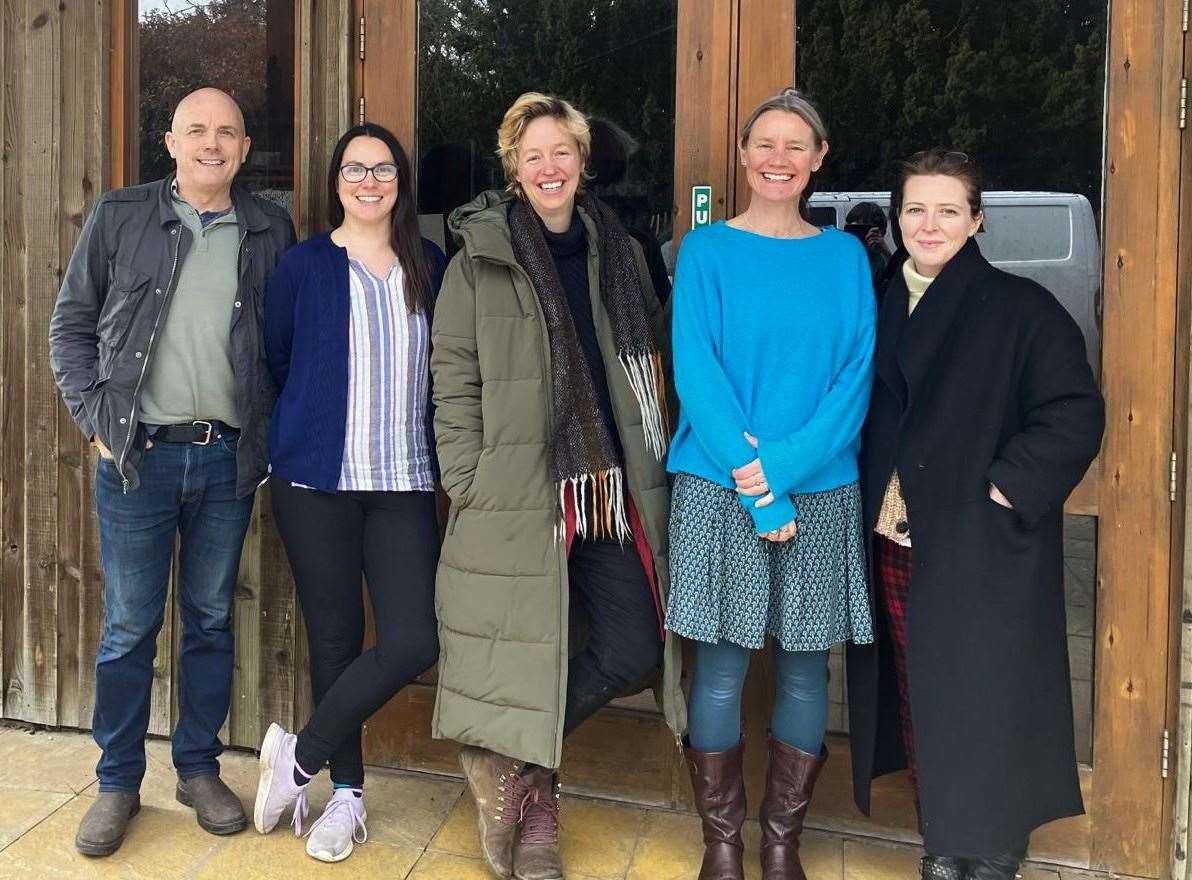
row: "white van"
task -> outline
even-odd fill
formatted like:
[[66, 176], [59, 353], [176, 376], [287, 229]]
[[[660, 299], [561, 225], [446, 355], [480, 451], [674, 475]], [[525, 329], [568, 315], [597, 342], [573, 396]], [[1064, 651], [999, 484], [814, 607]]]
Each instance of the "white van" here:
[[[1065, 193], [993, 191], [984, 193], [985, 231], [976, 236], [983, 255], [994, 265], [1006, 271], [1035, 280], [1053, 293], [1082, 329], [1094, 375], [1100, 375], [1101, 254], [1096, 223], [1089, 201], [1082, 195]], [[889, 192], [815, 193], [809, 200], [812, 222], [823, 227], [830, 224], [843, 229], [848, 212], [859, 202], [873, 202], [889, 214]], [[893, 238], [887, 230], [887, 242], [893, 247]]]

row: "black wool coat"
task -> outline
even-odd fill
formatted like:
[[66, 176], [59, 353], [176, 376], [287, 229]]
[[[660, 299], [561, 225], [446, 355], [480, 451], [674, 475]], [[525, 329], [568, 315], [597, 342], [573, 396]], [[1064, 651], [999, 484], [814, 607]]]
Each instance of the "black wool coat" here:
[[[907, 610], [908, 678], [925, 845], [938, 855], [988, 855], [1014, 848], [1038, 825], [1083, 811], [1076, 768], [1062, 571], [1062, 505], [1099, 450], [1104, 424], [1104, 403], [1088, 365], [1081, 331], [1052, 295], [1034, 282], [993, 268], [971, 238], [935, 279], [912, 315], [907, 316], [908, 294], [901, 272], [894, 273], [879, 313], [875, 360], [877, 376], [863, 435], [862, 480], [866, 534], [872, 533], [890, 476], [897, 467], [911, 525], [913, 567]], [[855, 802], [868, 814], [871, 778], [905, 767], [892, 656], [879, 582], [870, 577], [870, 601], [880, 626], [873, 645], [848, 645], [847, 671]], [[990, 482], [1000, 488], [1014, 506], [1008, 510], [988, 498]]]

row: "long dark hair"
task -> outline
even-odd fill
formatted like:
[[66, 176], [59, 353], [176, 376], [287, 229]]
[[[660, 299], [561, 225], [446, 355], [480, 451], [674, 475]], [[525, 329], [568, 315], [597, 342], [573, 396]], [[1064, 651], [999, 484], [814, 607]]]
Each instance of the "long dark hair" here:
[[374, 123], [363, 123], [347, 130], [340, 138], [333, 151], [328, 171], [329, 208], [327, 216], [332, 227], [338, 227], [344, 222], [345, 214], [338, 192], [338, 181], [344, 154], [349, 143], [357, 137], [375, 138], [385, 143], [391, 153], [398, 171], [396, 203], [391, 213], [390, 242], [403, 271], [406, 307], [412, 312], [422, 311], [429, 314], [433, 306], [430, 271], [427, 256], [418, 225], [410, 162], [407, 154], [396, 137], [388, 129]]

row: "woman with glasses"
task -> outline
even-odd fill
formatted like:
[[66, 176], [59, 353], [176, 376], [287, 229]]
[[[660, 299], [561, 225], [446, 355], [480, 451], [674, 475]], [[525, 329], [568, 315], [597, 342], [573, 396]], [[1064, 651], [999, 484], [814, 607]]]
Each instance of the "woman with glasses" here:
[[885, 614], [876, 645], [849, 644], [847, 666], [855, 794], [859, 807], [869, 812], [871, 778], [909, 766], [926, 852], [921, 877], [943, 880], [1012, 880], [1033, 829], [1050, 820], [1083, 812], [1076, 767], [1063, 586], [1062, 515], [1064, 502], [1098, 452], [1104, 424], [1104, 405], [1088, 363], [1081, 331], [1053, 296], [1034, 282], [996, 269], [985, 260], [974, 237], [983, 222], [980, 173], [966, 154], [935, 149], [905, 161], [891, 205], [903, 243], [877, 319], [876, 378], [863, 434], [862, 479], [865, 523], [871, 546], [873, 606]]
[[[279, 395], [270, 431], [272, 509], [291, 565], [308, 635], [314, 714], [297, 736], [271, 723], [261, 747], [261, 773], [254, 814], [256, 830], [268, 834], [291, 806], [295, 833], [302, 834], [308, 781], [329, 762], [334, 794], [308, 832], [307, 853], [320, 861], [341, 861], [366, 839], [360, 725], [404, 686], [437, 661], [438, 645], [433, 601], [439, 539], [434, 490], [437, 473], [430, 408], [430, 318], [446, 260], [436, 247], [420, 237], [408, 156], [391, 132], [367, 123], [348, 130], [334, 147], [329, 170], [330, 231], [291, 248], [270, 278], [264, 305], [265, 356]], [[375, 623], [376, 644], [365, 652], [361, 576], [366, 580]]]

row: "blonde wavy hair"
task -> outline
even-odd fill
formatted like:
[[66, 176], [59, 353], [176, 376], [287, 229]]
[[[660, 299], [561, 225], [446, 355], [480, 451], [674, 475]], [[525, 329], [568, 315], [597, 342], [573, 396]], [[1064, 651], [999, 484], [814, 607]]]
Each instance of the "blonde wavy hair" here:
[[585, 117], [566, 100], [539, 92], [528, 92], [519, 96], [506, 112], [499, 127], [497, 154], [502, 163], [507, 182], [506, 191], [518, 196], [523, 196], [521, 185], [517, 180], [518, 158], [518, 147], [528, 125], [537, 119], [548, 116], [554, 118], [562, 129], [575, 140], [583, 168], [581, 183], [593, 177], [588, 170], [591, 150], [591, 134], [589, 124]]

